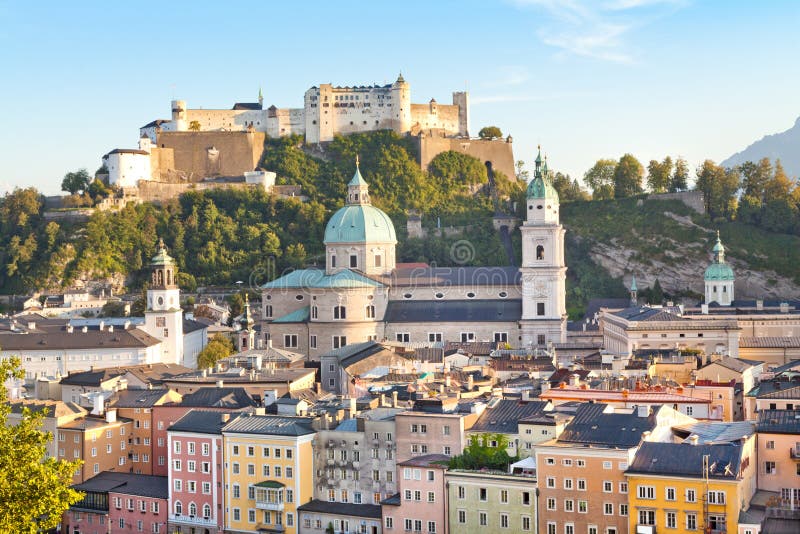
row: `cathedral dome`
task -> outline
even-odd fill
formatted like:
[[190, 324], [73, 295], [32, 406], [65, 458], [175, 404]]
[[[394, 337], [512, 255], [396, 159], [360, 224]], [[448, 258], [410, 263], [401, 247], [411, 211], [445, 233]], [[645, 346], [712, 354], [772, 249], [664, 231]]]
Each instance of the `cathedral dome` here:
[[370, 205], [355, 204], [345, 206], [337, 211], [328, 222], [325, 230], [324, 239], [324, 244], [341, 243], [362, 243], [366, 242], [385, 243], [397, 243], [394, 225], [388, 215], [381, 210]]
[[705, 270], [704, 279], [707, 281], [733, 281], [735, 278], [732, 268], [727, 263], [713, 263]]
[[527, 199], [551, 199], [558, 200], [558, 193], [552, 185], [549, 180], [539, 177], [535, 177], [529, 184], [527, 188]]

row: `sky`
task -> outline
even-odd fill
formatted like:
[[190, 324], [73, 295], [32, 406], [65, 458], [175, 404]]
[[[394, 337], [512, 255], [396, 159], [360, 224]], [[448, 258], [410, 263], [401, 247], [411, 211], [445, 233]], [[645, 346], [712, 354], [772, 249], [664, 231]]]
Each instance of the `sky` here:
[[1, 125], [0, 130], [0, 193], [19, 187], [33, 186], [46, 194], [58, 194], [63, 174], [84, 167], [92, 172], [100, 166], [102, 155], [115, 148], [136, 148], [139, 127], [157, 118], [170, 118], [170, 99], [185, 99], [190, 107], [229, 108], [237, 101], [255, 101], [262, 87], [266, 106], [301, 107], [304, 90], [316, 84], [363, 85], [392, 82], [401, 71], [411, 89], [412, 102], [450, 102], [452, 91], [470, 91], [470, 134], [489, 124], [514, 137], [514, 158], [532, 163], [539, 143], [552, 168], [579, 178], [599, 159], [631, 153], [646, 165], [649, 160], [683, 156], [693, 168], [707, 158], [719, 162], [765, 135], [789, 129], [800, 114], [800, 1], [603, 0], [319, 1], [155, 2], [49, 2], [0, 0]]

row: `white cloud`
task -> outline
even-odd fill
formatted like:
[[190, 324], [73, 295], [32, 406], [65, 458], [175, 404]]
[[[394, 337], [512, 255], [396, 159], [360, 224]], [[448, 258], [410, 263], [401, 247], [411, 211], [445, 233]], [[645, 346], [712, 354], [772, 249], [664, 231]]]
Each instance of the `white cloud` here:
[[518, 65], [508, 65], [498, 67], [495, 77], [484, 82], [483, 85], [487, 87], [504, 87], [520, 85], [527, 82], [531, 77], [530, 69], [526, 66]]
[[516, 6], [523, 8], [535, 7], [546, 12], [550, 20], [543, 22], [537, 31], [537, 36], [545, 44], [561, 50], [565, 54], [569, 54], [617, 63], [633, 63], [636, 59], [636, 51], [626, 38], [631, 30], [649, 23], [664, 15], [666, 11], [684, 5], [687, 0], [609, 0], [601, 3], [588, 0], [511, 0]]

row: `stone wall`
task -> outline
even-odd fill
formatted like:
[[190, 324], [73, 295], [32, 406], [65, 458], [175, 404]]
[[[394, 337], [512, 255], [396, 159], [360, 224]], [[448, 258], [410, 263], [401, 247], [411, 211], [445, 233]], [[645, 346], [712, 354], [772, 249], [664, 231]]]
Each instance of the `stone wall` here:
[[[238, 176], [255, 169], [261, 156], [265, 139], [265, 133], [254, 131], [216, 132], [160, 132], [157, 145], [160, 150], [173, 149], [173, 168], [169, 169], [190, 182], [198, 182], [207, 177], [216, 176]], [[164, 164], [160, 162], [161, 175], [165, 174]], [[164, 154], [165, 163], [168, 162], [168, 155]]]
[[484, 162], [491, 161], [494, 169], [500, 171], [508, 177], [513, 179], [515, 175], [513, 144], [502, 139], [494, 140], [489, 140], [445, 137], [441, 133], [432, 135], [421, 135], [416, 137], [418, 145], [419, 162], [422, 168], [426, 169], [431, 160], [439, 153], [450, 150], [460, 152], [476, 158]]
[[682, 192], [655, 194], [651, 194], [647, 196], [647, 200], [679, 200], [698, 213], [703, 214], [705, 213], [705, 205], [703, 191], [684, 191]]

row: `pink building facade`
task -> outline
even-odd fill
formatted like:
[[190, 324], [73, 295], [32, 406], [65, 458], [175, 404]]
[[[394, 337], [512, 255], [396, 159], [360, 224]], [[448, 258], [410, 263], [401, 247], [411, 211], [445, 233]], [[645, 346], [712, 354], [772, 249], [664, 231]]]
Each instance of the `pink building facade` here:
[[64, 515], [62, 521], [62, 532], [68, 534], [106, 534], [110, 532], [143, 532], [151, 534], [162, 534], [168, 532], [168, 482], [166, 477], [112, 472], [106, 471], [83, 483], [74, 488], [85, 493], [84, 498], [72, 506]]
[[403, 533], [410, 531], [428, 534], [443, 534], [447, 532], [447, 493], [445, 483], [445, 474], [449, 457], [441, 454], [429, 454], [398, 463], [397, 467], [399, 494], [382, 503], [382, 514], [383, 530], [384, 534]]
[[757, 426], [757, 456], [758, 460], [757, 481], [758, 489], [779, 493], [786, 506], [800, 507], [800, 410], [767, 410], [760, 410]]
[[397, 441], [397, 461], [401, 462], [415, 457], [436, 454], [442, 454], [449, 457], [461, 454], [466, 444], [465, 432], [475, 423], [479, 414], [475, 413], [466, 414], [450, 413], [433, 413], [418, 411], [406, 411], [395, 416]]

